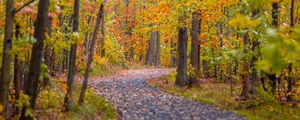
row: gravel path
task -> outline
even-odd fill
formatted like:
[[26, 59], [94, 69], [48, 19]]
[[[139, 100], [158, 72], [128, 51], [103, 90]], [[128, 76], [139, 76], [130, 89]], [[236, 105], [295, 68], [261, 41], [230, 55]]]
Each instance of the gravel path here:
[[98, 94], [114, 104], [116, 106], [117, 110], [121, 116], [121, 120], [230, 120], [237, 120], [244, 119], [230, 112], [225, 111], [219, 108], [207, 105], [189, 100], [163, 92], [157, 89], [151, 87], [147, 84], [146, 80], [168, 74], [173, 70], [171, 69], [139, 69], [137, 70], [129, 70], [117, 75], [92, 79], [89, 84]]

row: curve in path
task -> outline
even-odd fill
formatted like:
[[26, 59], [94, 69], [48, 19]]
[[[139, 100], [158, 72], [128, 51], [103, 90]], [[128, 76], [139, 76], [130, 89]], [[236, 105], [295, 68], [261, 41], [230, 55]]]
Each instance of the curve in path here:
[[232, 113], [216, 107], [185, 99], [181, 97], [172, 95], [151, 87], [147, 84], [147, 80], [168, 74], [173, 70], [171, 69], [140, 69], [136, 70], [129, 70], [118, 75], [111, 76], [98, 78], [93, 78], [89, 84], [98, 94], [114, 104], [116, 106], [117, 110], [121, 116], [121, 120], [224, 120], [240, 120], [244, 118], [238, 116]]

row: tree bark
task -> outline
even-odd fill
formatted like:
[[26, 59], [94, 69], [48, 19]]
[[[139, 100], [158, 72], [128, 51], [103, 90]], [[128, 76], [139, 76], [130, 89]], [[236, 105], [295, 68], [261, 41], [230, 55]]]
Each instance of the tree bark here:
[[[88, 58], [89, 47], [90, 43], [90, 36], [93, 36], [91, 34], [93, 33], [89, 33], [89, 32], [88, 30], [85, 34], [85, 40], [84, 44], [85, 48], [85, 52], [84, 52], [86, 60], [85, 58], [86, 62]], [[90, 23], [92, 20], [92, 16], [89, 16], [87, 22], [88, 25], [90, 25]]]
[[[208, 65], [209, 61], [204, 59], [202, 62], [203, 64], [203, 70], [205, 78], [209, 78], [210, 77], [209, 72], [209, 63]], [[210, 27], [210, 26], [207, 21], [208, 26], [207, 29], [208, 27], [207, 32], [209, 33], [211, 28]], [[203, 56], [206, 56], [207, 54], [205, 49], [203, 52]], [[204, 38], [203, 40], [204, 44], [206, 42], [208, 38]]]
[[149, 42], [147, 54], [146, 65], [153, 65], [154, 61], [154, 45], [156, 37], [155, 32], [151, 32], [151, 34]]
[[170, 61], [170, 65], [171, 67], [175, 67], [176, 65], [176, 43], [174, 43], [171, 39], [170, 45], [171, 43], [171, 51], [170, 52], [171, 56]]
[[101, 57], [104, 57], [105, 55], [105, 11], [103, 8], [102, 13], [103, 17], [101, 19], [101, 23], [102, 21], [101, 26], [101, 33], [102, 37], [101, 40], [102, 38], [101, 45], [101, 50], [100, 48], [101, 52]]
[[[73, 95], [73, 90], [74, 78], [76, 67], [76, 61], [77, 43], [77, 37], [74, 44], [73, 42], [72, 46], [71, 44], [70, 59], [68, 73], [67, 87], [67, 91], [64, 102], [64, 107], [65, 111], [69, 111], [69, 110], [72, 106], [71, 99], [72, 101]], [[74, 11], [73, 29], [73, 33], [78, 33], [79, 23], [79, 18], [80, 4], [80, 0], [75, 0], [74, 3]]]
[[[292, 74], [293, 69], [293, 65], [291, 62], [288, 67], [288, 74], [287, 89], [288, 87], [287, 94], [288, 94], [287, 97], [287, 101], [291, 102], [295, 99], [293, 99], [294, 95], [292, 93], [293, 89], [294, 81]], [[294, 26], [294, 8], [295, 0], [291, 0], [291, 7], [290, 18], [290, 22], [292, 29]]]
[[[272, 3], [272, 25], [277, 28], [279, 25], [279, 2], [276, 2]], [[276, 74], [274, 73], [270, 73], [272, 74], [268, 75], [268, 77], [270, 81], [269, 82], [271, 87], [271, 91], [275, 96], [276, 90]]]
[[274, 27], [278, 27], [279, 25], [279, 2], [275, 2], [273, 3], [272, 4], [272, 24]]
[[87, 65], [85, 71], [84, 79], [80, 95], [78, 102], [79, 105], [82, 105], [84, 101], [85, 96], [85, 92], [87, 88], [89, 76], [89, 72], [91, 71], [91, 65], [93, 61], [94, 52], [94, 48], [95, 46], [98, 33], [100, 27], [101, 19], [104, 16], [101, 14], [103, 9], [104, 9], [104, 5], [105, 3], [103, 2], [100, 7], [97, 15], [95, 27], [93, 34], [93, 35], [92, 39], [89, 53], [88, 58]]
[[161, 62], [160, 59], [160, 34], [157, 30], [156, 33], [156, 44], [155, 59], [155, 66], [160, 67]]
[[[251, 69], [250, 88], [250, 94], [255, 94], [257, 92], [256, 87], [258, 86], [258, 82], [256, 81], [258, 81], [257, 70], [255, 65], [255, 61], [256, 63], [258, 59], [255, 53], [256, 53], [256, 50], [259, 44], [256, 38], [253, 38], [252, 43], [252, 59], [250, 65]], [[252, 17], [254, 20], [256, 16], [257, 16], [259, 12], [260, 11], [256, 9], [252, 11]]]
[[[249, 76], [249, 66], [248, 62], [247, 57], [244, 57], [242, 61], [243, 61], [243, 66], [242, 81], [242, 90], [241, 97], [243, 97], [243, 99], [248, 99], [249, 97], [249, 79], [250, 81]], [[244, 50], [243, 51], [244, 54], [247, 54], [248, 49], [248, 45], [249, 39], [248, 33], [247, 32], [244, 36], [243, 34], [243, 42], [245, 46]]]
[[[133, 44], [128, 42], [131, 42], [128, 40], [132, 34], [132, 29], [129, 19], [129, 15], [127, 14], [125, 14], [125, 28], [126, 32], [125, 33], [127, 41], [125, 41], [125, 45], [127, 48], [127, 44], [131, 44], [129, 46], [131, 47], [127, 50], [130, 50], [125, 52], [126, 59], [131, 60], [129, 61], [133, 61], [134, 57], [134, 51]], [[129, 8], [130, 0], [124, 0], [125, 4], [126, 9], [125, 7], [125, 9], [127, 13], [129, 12]]]
[[2, 66], [1, 72], [0, 97], [0, 104], [2, 104], [4, 108], [4, 109], [1, 113], [2, 116], [4, 116], [4, 118], [8, 120], [9, 118], [8, 98], [10, 81], [10, 78], [11, 60], [12, 62], [10, 53], [12, 48], [13, 26], [14, 28], [14, 16], [13, 12], [14, 8], [14, 0], [7, 0], [6, 3], [6, 9], [5, 28], [5, 32], [4, 41], [3, 45], [4, 45], [3, 49]]
[[194, 69], [193, 73], [194, 72], [191, 76], [190, 81], [190, 86], [195, 85], [197, 81], [199, 72], [199, 52], [198, 54], [199, 48], [199, 41], [198, 43], [200, 28], [199, 24], [200, 26], [199, 14], [197, 13], [193, 13], [192, 24], [192, 34], [191, 32], [192, 37], [191, 48], [191, 54], [190, 56], [192, 68]]
[[[47, 20], [48, 16], [49, 2], [51, 0], [40, 0], [38, 6], [37, 20], [36, 20], [34, 36], [36, 39], [37, 40], [36, 43], [34, 43], [32, 50], [32, 54], [30, 64], [28, 77], [26, 90], [25, 93], [26, 94], [30, 97], [30, 107], [31, 109], [35, 109], [35, 104], [38, 92], [37, 92], [39, 80], [39, 78], [41, 71], [41, 66], [43, 54], [44, 41], [46, 37], [45, 32], [46, 32]], [[25, 105], [22, 110], [21, 118], [19, 119], [26, 120], [31, 120], [34, 118], [31, 116], [26, 116], [25, 113], [27, 108]]]
[[189, 81], [187, 75], [187, 47], [188, 35], [188, 31], [187, 27], [181, 27], [180, 29], [179, 27], [178, 40], [178, 60], [177, 75], [175, 83], [176, 86], [180, 87], [185, 86], [189, 84]]
[[[51, 65], [50, 61], [51, 63], [50, 57], [51, 59], [50, 55], [51, 47], [49, 44], [46, 44], [44, 53], [44, 57], [45, 63], [49, 71], [48, 72], [50, 75], [51, 71]], [[48, 16], [47, 25], [47, 30], [48, 36], [51, 36], [52, 28], [52, 17], [50, 16]], [[45, 87], [50, 85], [50, 80], [49, 76], [45, 76], [43, 79], [43, 85], [42, 85], [45, 89]]]
[[[21, 83], [20, 69], [21, 65], [20, 67], [20, 62], [18, 58], [18, 56], [19, 55], [15, 54], [14, 65], [14, 79], [15, 95], [15, 99], [18, 100], [20, 99]], [[15, 30], [16, 28], [15, 37], [17, 41], [20, 36], [20, 25], [17, 24]], [[19, 107], [15, 107], [16, 113], [15, 111], [15, 115], [18, 115], [19, 113]]]

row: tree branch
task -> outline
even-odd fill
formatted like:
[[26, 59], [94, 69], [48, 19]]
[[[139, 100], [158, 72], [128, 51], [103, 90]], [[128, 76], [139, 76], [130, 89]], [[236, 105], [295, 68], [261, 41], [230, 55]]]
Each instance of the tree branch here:
[[32, 0], [26, 3], [22, 6], [19, 8], [14, 10], [13, 13], [14, 14], [16, 14], [24, 8], [34, 2], [36, 0]]

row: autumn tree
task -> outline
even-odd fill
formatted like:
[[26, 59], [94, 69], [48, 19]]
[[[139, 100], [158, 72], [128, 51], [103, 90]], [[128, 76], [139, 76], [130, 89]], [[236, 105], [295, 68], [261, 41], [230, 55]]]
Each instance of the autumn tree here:
[[82, 88], [80, 94], [78, 102], [80, 106], [81, 105], [82, 105], [84, 101], [85, 95], [86, 90], [88, 86], [88, 82], [89, 76], [91, 69], [91, 65], [93, 61], [94, 53], [95, 46], [98, 33], [100, 26], [101, 20], [103, 16], [102, 12], [104, 8], [105, 1], [103, 1], [99, 8], [99, 10], [97, 16], [94, 30], [93, 35], [91, 41], [88, 57], [87, 64], [85, 70], [84, 79], [82, 84]]
[[1, 88], [0, 95], [0, 105], [1, 103], [4, 107], [4, 109], [1, 114], [1, 115], [5, 116], [5, 119], [9, 119], [8, 98], [9, 89], [10, 81], [11, 63], [12, 59], [11, 57], [11, 53], [13, 38], [14, 18], [15, 14], [17, 13], [27, 6], [33, 2], [35, 1], [33, 0], [28, 2], [19, 8], [15, 9], [14, 6], [14, 0], [8, 0], [6, 3], [6, 8], [5, 27], [5, 34], [4, 41], [3, 46], [4, 44], [3, 51], [2, 67], [1, 72], [1, 79], [0, 90]]
[[[71, 46], [70, 56], [69, 67], [68, 75], [68, 79], [67, 86], [68, 84], [68, 89], [67, 93], [65, 97], [65, 103], [64, 101], [65, 110], [68, 111], [71, 107], [71, 100], [73, 96], [73, 85], [75, 72], [76, 62], [77, 43], [77, 40], [72, 41], [74, 42]], [[74, 2], [74, 6], [73, 25], [73, 33], [74, 35], [75, 33], [75, 37], [78, 37], [76, 34], [78, 34], [79, 22], [79, 16], [80, 2], [79, 0], [75, 0]]]
[[147, 53], [146, 62], [147, 65], [153, 65], [154, 61], [154, 47], [156, 36], [155, 32], [151, 32], [150, 35], [150, 40], [149, 41]]
[[[178, 33], [178, 49], [177, 47], [178, 53], [178, 58], [177, 75], [175, 84], [180, 87], [185, 86], [189, 84], [189, 82], [187, 74], [187, 51], [188, 33], [188, 28], [183, 24], [184, 25], [180, 26]], [[185, 20], [185, 17], [181, 16], [179, 20], [184, 23]]]
[[30, 104], [29, 108], [26, 106], [24, 106], [22, 111], [21, 118], [19, 119], [26, 120], [31, 120], [34, 118], [31, 116], [27, 116], [26, 113], [26, 109], [35, 109], [35, 104], [38, 94], [38, 87], [41, 70], [42, 58], [44, 46], [44, 41], [46, 38], [46, 29], [48, 17], [49, 4], [49, 0], [40, 0], [38, 4], [38, 9], [34, 35], [35, 39], [37, 40], [34, 44], [32, 48], [32, 54], [30, 62], [29, 70], [26, 88], [25, 94], [27, 94], [30, 98]]
[[192, 38], [191, 49], [191, 54], [190, 56], [191, 60], [191, 64], [194, 70], [192, 76], [191, 74], [190, 85], [191, 85], [195, 84], [197, 80], [198, 77], [197, 77], [199, 73], [199, 64], [200, 66], [199, 56], [200, 52], [199, 54], [199, 41], [198, 43], [199, 38], [200, 24], [199, 13], [194, 12], [192, 16], [193, 17], [192, 20], [192, 29], [191, 34]]

